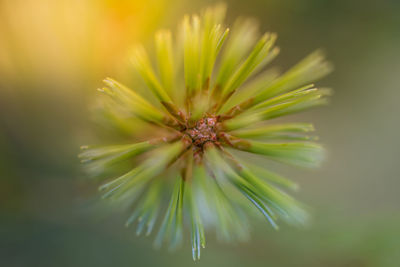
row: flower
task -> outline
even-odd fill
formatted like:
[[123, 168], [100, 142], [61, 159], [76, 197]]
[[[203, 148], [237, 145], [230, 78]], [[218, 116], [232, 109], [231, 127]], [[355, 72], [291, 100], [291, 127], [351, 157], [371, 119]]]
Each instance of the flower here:
[[[101, 185], [100, 189], [104, 197], [127, 203], [135, 202], [134, 211], [127, 221], [128, 226], [137, 221], [137, 233], [151, 234], [159, 216], [164, 215], [154, 242], [159, 247], [165, 239], [173, 249], [182, 242], [184, 224], [190, 225], [193, 257], [194, 261], [200, 258], [200, 248], [205, 246], [205, 228], [214, 228], [218, 238], [226, 241], [247, 239], [249, 230], [246, 213], [260, 212], [274, 228], [278, 228], [277, 221], [281, 219], [290, 223], [303, 224], [307, 219], [307, 213], [302, 205], [281, 189], [297, 189], [295, 183], [254, 163], [249, 153], [283, 163], [306, 167], [316, 167], [322, 158], [323, 150], [308, 133], [314, 129], [309, 123], [278, 123], [271, 119], [291, 114], [326, 103], [326, 96], [330, 94], [330, 89], [316, 88], [312, 83], [329, 73], [332, 68], [320, 51], [315, 52], [284, 73], [279, 75], [275, 70], [263, 68], [278, 55], [279, 49], [275, 46], [276, 34], [266, 33], [260, 37], [252, 20], [238, 20], [231, 31], [223, 26], [225, 7], [221, 5], [206, 10], [201, 15], [185, 16], [181, 28], [181, 33], [174, 42], [170, 31], [160, 31], [155, 36], [155, 53], [156, 71], [150, 57], [142, 46], [135, 47], [132, 58], [133, 64], [154, 97], [147, 97], [110, 78], [103, 80], [106, 86], [98, 90], [106, 96], [105, 112], [113, 121], [127, 120], [143, 140], [129, 144], [100, 147], [84, 147], [80, 157], [94, 174], [105, 172], [116, 164], [128, 161], [133, 165], [129, 171]], [[165, 198], [170, 202], [164, 209]]]

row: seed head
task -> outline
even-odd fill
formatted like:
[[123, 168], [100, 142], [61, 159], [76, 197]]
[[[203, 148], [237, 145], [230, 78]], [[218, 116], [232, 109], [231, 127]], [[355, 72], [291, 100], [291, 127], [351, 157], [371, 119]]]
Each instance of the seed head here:
[[[246, 214], [254, 210], [267, 219], [274, 228], [278, 228], [277, 221], [284, 220], [290, 223], [304, 224], [308, 216], [301, 204], [285, 193], [281, 189], [297, 189], [297, 184], [267, 169], [269, 160], [305, 167], [316, 167], [321, 160], [323, 151], [320, 145], [314, 143], [315, 137], [306, 134], [314, 129], [310, 123], [283, 123], [272, 119], [302, 111], [325, 103], [330, 90], [316, 88], [312, 83], [329, 73], [332, 69], [320, 51], [315, 52], [284, 73], [264, 68], [280, 51], [275, 45], [276, 34], [269, 33], [259, 36], [255, 23], [251, 20], [238, 20], [231, 31], [224, 26], [225, 5], [207, 8], [200, 16], [185, 16], [181, 26], [181, 33], [175, 40], [169, 31], [163, 30], [155, 34], [155, 57], [150, 57], [144, 47], [138, 45], [132, 54], [132, 63], [155, 98], [144, 97], [140, 93], [110, 78], [105, 79], [105, 87], [99, 90], [104, 96], [102, 109], [98, 112], [116, 127], [134, 131], [139, 138], [132, 143], [100, 147], [83, 146], [80, 156], [90, 172], [96, 175], [116, 171], [116, 177], [100, 185], [103, 197], [115, 200], [116, 204], [135, 203], [132, 215], [128, 218], [127, 227], [137, 221], [137, 233], [151, 233], [160, 215], [164, 215], [154, 242], [158, 247], [165, 239], [173, 249], [182, 242], [184, 225], [190, 226], [193, 260], [200, 259], [200, 247], [205, 247], [205, 227], [215, 230], [218, 238], [227, 241], [247, 239], [249, 230]], [[247, 153], [264, 156], [265, 162], [259, 167]], [[124, 174], [119, 166], [123, 162], [129, 164], [132, 168]], [[164, 207], [165, 199], [170, 202]]]

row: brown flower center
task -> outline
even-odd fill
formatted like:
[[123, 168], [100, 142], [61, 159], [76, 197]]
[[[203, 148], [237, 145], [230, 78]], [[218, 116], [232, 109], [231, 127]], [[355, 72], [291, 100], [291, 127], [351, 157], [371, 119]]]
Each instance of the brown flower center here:
[[194, 127], [185, 130], [185, 134], [189, 136], [191, 138], [193, 146], [202, 149], [203, 145], [208, 142], [216, 142], [218, 138], [217, 135], [217, 117], [213, 116], [209, 116], [211, 117], [205, 117], [197, 121]]

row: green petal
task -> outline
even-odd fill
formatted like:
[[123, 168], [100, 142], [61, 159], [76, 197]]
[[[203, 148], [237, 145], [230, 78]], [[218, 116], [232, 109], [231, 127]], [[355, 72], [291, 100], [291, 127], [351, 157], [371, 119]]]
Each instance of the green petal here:
[[139, 222], [138, 225], [137, 233], [139, 236], [147, 225], [146, 235], [150, 234], [153, 228], [158, 215], [161, 203], [162, 194], [161, 193], [161, 180], [154, 180], [150, 185], [145, 195], [145, 196], [136, 208], [134, 212], [129, 218], [126, 223], [126, 227], [133, 223], [137, 218]]
[[160, 248], [164, 239], [169, 239], [173, 248], [179, 244], [182, 240], [182, 216], [183, 202], [183, 198], [185, 183], [183, 179], [179, 177], [176, 182], [174, 188], [168, 208], [161, 226], [154, 243], [155, 247]]
[[204, 12], [203, 17], [201, 33], [201, 54], [199, 55], [200, 61], [199, 60], [201, 77], [199, 83], [200, 89], [204, 89], [208, 90], [212, 72], [216, 58], [224, 43], [228, 34], [229, 29], [224, 29], [221, 25], [225, 16], [226, 6], [222, 4], [217, 6], [213, 8], [209, 8]]
[[127, 110], [132, 113], [136, 116], [146, 121], [154, 122], [160, 124], [165, 120], [164, 114], [139, 95], [125, 86], [110, 78], [108, 78], [103, 81], [109, 88], [100, 89], [100, 91], [108, 95], [115, 100], [118, 108], [122, 108]]
[[253, 190], [250, 185], [249, 185], [224, 161], [217, 151], [209, 151], [208, 155], [213, 162], [218, 162], [218, 167], [221, 168], [226, 176], [229, 177], [231, 183], [233, 183], [236, 188], [258, 209], [267, 219], [275, 229], [279, 229], [276, 223], [275, 224], [276, 217], [270, 208], [262, 201], [260, 196], [256, 192], [256, 190]]
[[102, 173], [108, 168], [115, 164], [134, 157], [147, 151], [157, 146], [157, 144], [147, 141], [135, 144], [123, 145], [100, 147], [96, 147], [92, 148], [89, 146], [83, 146], [82, 148], [83, 152], [77, 156], [79, 156], [82, 162], [86, 164], [85, 169], [91, 174], [95, 176]]
[[170, 31], [165, 30], [163, 31], [159, 31], [155, 36], [156, 52], [159, 72], [161, 77], [161, 81], [162, 85], [165, 90], [171, 97], [176, 96], [176, 86], [174, 86], [175, 82], [175, 73], [174, 56], [172, 46], [172, 39]]
[[296, 191], [297, 191], [299, 187], [298, 184], [278, 174], [261, 167], [254, 164], [248, 163], [243, 164], [246, 170], [251, 170], [256, 176], [261, 178], [267, 182], [272, 183], [276, 185]]
[[192, 232], [191, 236], [192, 242], [192, 254], [193, 260], [199, 260], [200, 258], [200, 249], [205, 246], [204, 232], [204, 228], [201, 220], [197, 205], [195, 201], [195, 197], [191, 194], [193, 194], [191, 190], [186, 194], [188, 194], [189, 202], [189, 212], [191, 216], [191, 224]]
[[267, 156], [272, 159], [280, 162], [287, 163], [299, 166], [306, 167], [315, 167], [319, 165], [323, 158], [323, 148], [318, 144], [310, 142], [298, 143], [266, 143], [254, 141], [248, 141], [249, 145], [245, 146], [236, 146], [235, 148], [249, 152], [263, 155]]
[[286, 92], [302, 86], [311, 82], [314, 82], [330, 73], [333, 68], [331, 64], [325, 60], [324, 54], [320, 51], [316, 51], [304, 59], [284, 74], [274, 82], [271, 86], [267, 87], [255, 97], [254, 105], [260, 103], [270, 98], [283, 92]]
[[305, 133], [314, 130], [312, 124], [306, 123], [286, 123], [284, 124], [279, 124], [261, 125], [250, 128], [236, 130], [231, 133], [233, 135], [240, 138], [250, 138], [273, 139], [301, 140], [307, 141], [315, 139], [315, 137], [302, 135]]
[[308, 214], [302, 204], [298, 202], [291, 197], [285, 193], [270, 185], [264, 182], [252, 173], [252, 171], [248, 168], [243, 168], [240, 172], [240, 174], [259, 194], [261, 198], [265, 201], [281, 215], [281, 217], [290, 223], [305, 224], [308, 219]]
[[325, 88], [321, 89], [316, 89], [316, 88], [304, 90], [301, 87], [300, 91], [291, 92], [281, 96], [271, 99], [266, 102], [256, 106], [252, 109], [228, 121], [224, 122], [225, 128], [226, 129], [231, 131], [236, 129], [243, 128], [255, 123], [275, 118], [300, 112], [321, 105], [327, 104], [327, 100], [325, 96], [330, 94], [331, 90]]
[[[236, 115], [236, 111], [233, 112], [234, 109], [240, 108], [239, 104], [241, 104], [244, 99], [250, 99], [257, 93], [263, 89], [271, 84], [273, 80], [277, 78], [279, 74], [276, 69], [268, 69], [250, 81], [246, 83], [237, 90], [228, 101], [221, 109], [221, 113], [226, 113], [232, 116]], [[238, 113], [243, 111], [241, 109]]]
[[[224, 102], [232, 93], [235, 90], [252, 74], [256, 67], [257, 67], [270, 55], [272, 46], [273, 46], [276, 39], [276, 35], [267, 33], [260, 39], [244, 62], [240, 66], [230, 78], [227, 83], [222, 89], [222, 98]], [[277, 51], [273, 50], [271, 54], [276, 55]], [[274, 56], [271, 56], [268, 61], [272, 60]]]
[[192, 96], [199, 88], [200, 83], [199, 81], [200, 63], [199, 65], [201, 47], [200, 46], [201, 35], [200, 32], [200, 20], [198, 16], [194, 15], [191, 20], [188, 16], [185, 16], [183, 23], [184, 45], [184, 66], [185, 84], [187, 92], [188, 97]]
[[97, 147], [83, 146], [81, 147], [82, 151], [78, 156], [82, 161], [87, 162], [104, 158], [108, 158], [110, 160], [123, 160], [129, 157], [132, 157], [147, 151], [156, 145], [148, 141], [143, 142], [134, 144], [120, 145]]
[[135, 169], [129, 172], [123, 176], [117, 179], [123, 180], [123, 182], [119, 184], [111, 190], [113, 194], [106, 193], [107, 196], [113, 196], [116, 198], [118, 198], [125, 194], [129, 191], [137, 186], [142, 185], [147, 183], [156, 176], [162, 173], [168, 166], [185, 148], [183, 141], [178, 141], [177, 143], [165, 145], [158, 149], [153, 151], [152, 156], [143, 163], [138, 167], [140, 171], [135, 171]]
[[226, 46], [222, 54], [220, 66], [218, 70], [218, 74], [216, 80], [215, 85], [213, 88], [215, 94], [225, 87], [234, 70], [242, 60], [243, 58], [249, 51], [258, 37], [257, 30], [257, 24], [252, 20], [238, 20], [233, 27], [232, 35], [227, 40]]
[[166, 91], [163, 87], [158, 79], [155, 74], [149, 58], [145, 49], [141, 46], [137, 46], [133, 51], [132, 62], [137, 70], [140, 74], [146, 83], [149, 88], [157, 98], [158, 100], [166, 102], [173, 102], [169, 96]]
[[277, 227], [275, 224], [276, 217], [272, 209], [281, 216], [281, 218], [290, 223], [303, 224], [307, 223], [308, 215], [303, 205], [298, 202], [288, 195], [271, 185], [263, 181], [253, 174], [253, 170], [242, 165], [240, 168], [233, 168], [222, 159], [219, 155], [215, 153], [212, 157], [215, 162], [218, 162], [218, 166], [223, 169], [226, 175], [230, 178], [232, 183], [254, 204], [256, 208], [260, 210], [273, 226], [273, 227]]

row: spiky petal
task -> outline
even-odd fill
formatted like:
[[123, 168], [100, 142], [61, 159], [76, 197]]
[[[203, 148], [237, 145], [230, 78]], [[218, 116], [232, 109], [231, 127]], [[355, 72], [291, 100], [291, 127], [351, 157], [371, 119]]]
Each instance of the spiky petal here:
[[168, 242], [171, 248], [177, 248], [183, 239], [183, 229], [185, 224], [191, 228], [192, 258], [197, 261], [200, 257], [200, 249], [205, 247], [205, 228], [214, 228], [219, 239], [227, 241], [248, 239], [249, 233], [247, 214], [252, 211], [261, 215], [277, 230], [280, 219], [296, 224], [305, 224], [308, 218], [304, 206], [281, 190], [288, 189], [297, 190], [297, 184], [260, 166], [249, 163], [240, 151], [262, 156], [270, 160], [303, 167], [316, 167], [323, 158], [323, 148], [315, 142], [316, 137], [308, 135], [315, 129], [309, 123], [275, 123], [271, 120], [324, 104], [331, 91], [325, 88], [317, 88], [313, 83], [333, 70], [331, 64], [325, 61], [323, 53], [319, 51], [313, 53], [292, 68], [280, 75], [275, 69], [263, 69], [280, 51], [275, 45], [277, 35], [273, 33], [258, 34], [256, 23], [252, 20], [238, 20], [232, 30], [224, 26], [225, 5], [207, 9], [200, 15], [186, 16], [181, 24], [182, 38], [175, 40], [171, 32], [166, 30], [157, 32], [155, 38], [155, 67], [145, 47], [137, 46], [132, 55], [132, 63], [155, 98], [148, 99], [139, 93], [108, 77], [104, 82], [106, 86], [98, 90], [108, 97], [103, 114], [124, 125], [126, 129], [135, 129], [135, 134], [141, 139], [134, 143], [101, 147], [83, 146], [79, 156], [93, 174], [106, 174], [113, 170], [128, 170], [101, 184], [100, 189], [104, 198], [134, 203], [135, 209], [126, 222], [127, 227], [137, 222], [136, 234], [151, 234], [159, 217], [163, 218], [155, 239], [155, 245], [159, 247], [164, 242]]

